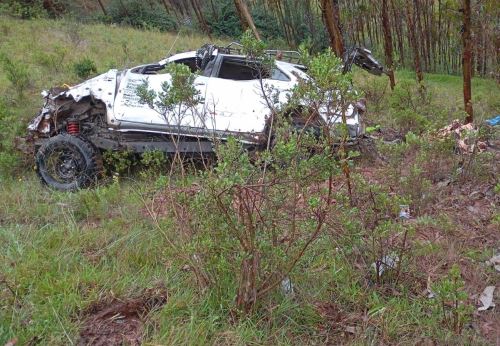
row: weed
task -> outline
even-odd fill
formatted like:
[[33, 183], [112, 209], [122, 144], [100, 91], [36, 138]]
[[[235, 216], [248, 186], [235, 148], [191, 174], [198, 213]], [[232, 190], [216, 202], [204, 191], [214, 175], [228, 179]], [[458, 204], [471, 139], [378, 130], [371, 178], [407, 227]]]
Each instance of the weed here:
[[433, 311], [436, 316], [440, 316], [442, 323], [448, 328], [457, 334], [461, 334], [465, 323], [469, 321], [472, 311], [472, 307], [466, 303], [468, 296], [464, 289], [464, 282], [461, 277], [460, 269], [458, 265], [454, 264], [450, 270], [447, 276], [432, 285], [432, 289], [435, 295], [433, 302]]
[[128, 151], [115, 151], [109, 150], [104, 152], [103, 157], [103, 162], [104, 162], [107, 174], [116, 173], [120, 175], [126, 173], [130, 173], [131, 168], [136, 162], [135, 158], [132, 152]]
[[167, 159], [164, 152], [157, 150], [154, 150], [150, 151], [146, 151], [146, 152], [142, 154], [141, 163], [143, 166], [156, 172], [160, 172], [167, 162]]
[[30, 84], [30, 75], [28, 69], [25, 64], [15, 61], [11, 59], [4, 53], [0, 53], [0, 63], [2, 67], [6, 74], [7, 78], [12, 84], [16, 92], [19, 99], [23, 97], [24, 92]]
[[61, 45], [55, 45], [49, 53], [40, 51], [34, 55], [34, 58], [38, 64], [47, 68], [52, 72], [61, 72], [65, 67], [64, 62], [66, 57], [68, 53], [68, 49]]
[[74, 72], [79, 78], [83, 79], [88, 77], [93, 73], [97, 73], [97, 68], [95, 62], [91, 59], [87, 57], [86, 57], [74, 63], [72, 68]]

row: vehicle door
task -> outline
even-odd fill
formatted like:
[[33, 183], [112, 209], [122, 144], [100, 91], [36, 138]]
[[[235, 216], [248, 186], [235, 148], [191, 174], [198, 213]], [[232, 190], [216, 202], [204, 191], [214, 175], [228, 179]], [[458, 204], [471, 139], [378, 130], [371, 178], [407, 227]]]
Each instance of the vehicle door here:
[[[172, 79], [170, 74], [164, 72], [164, 68], [153, 71], [139, 67], [128, 71], [119, 86], [116, 97], [114, 114], [116, 119], [122, 127], [127, 128], [136, 126], [140, 128], [146, 125], [161, 128], [178, 130], [181, 127], [190, 128], [205, 128], [204, 117], [205, 106], [204, 101], [208, 77], [202, 76], [197, 76], [194, 83], [195, 88], [199, 91], [200, 101], [195, 107], [180, 107], [170, 111], [163, 112], [157, 107], [152, 108], [148, 105], [140, 102], [140, 98], [137, 93], [137, 88], [146, 81], [150, 90], [154, 90], [158, 94], [163, 92], [162, 84], [166, 83], [170, 84]], [[174, 63], [184, 63], [182, 60]], [[185, 64], [189, 66], [189, 61]]]
[[244, 133], [258, 133], [264, 131], [267, 116], [271, 113], [270, 108], [264, 96], [264, 90], [271, 86], [277, 90], [283, 90], [289, 87], [289, 78], [282, 72], [277, 69], [266, 72], [259, 63], [249, 61], [242, 57], [225, 55], [220, 55], [209, 80], [206, 93], [206, 109], [209, 129], [214, 129], [218, 131]]

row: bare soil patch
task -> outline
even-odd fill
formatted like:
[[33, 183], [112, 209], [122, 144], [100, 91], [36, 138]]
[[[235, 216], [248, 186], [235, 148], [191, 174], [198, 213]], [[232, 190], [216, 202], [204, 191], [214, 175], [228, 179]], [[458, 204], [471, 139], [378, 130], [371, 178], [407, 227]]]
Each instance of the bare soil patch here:
[[110, 300], [97, 302], [84, 312], [84, 320], [80, 335], [78, 342], [78, 346], [91, 345], [95, 346], [104, 345], [141, 345], [144, 332], [144, 325], [150, 312], [157, 309], [167, 302], [168, 296], [167, 292], [165, 288], [155, 288], [147, 290], [137, 297], [123, 300], [115, 298]]

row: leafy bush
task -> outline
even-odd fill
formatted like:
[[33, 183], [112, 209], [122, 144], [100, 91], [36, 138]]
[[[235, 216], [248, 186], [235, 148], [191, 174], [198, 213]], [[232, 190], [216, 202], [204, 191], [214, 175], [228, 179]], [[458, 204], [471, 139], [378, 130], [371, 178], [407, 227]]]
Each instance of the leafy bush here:
[[461, 277], [460, 268], [455, 263], [446, 276], [432, 286], [432, 290], [435, 295], [433, 302], [433, 311], [436, 317], [440, 318], [443, 324], [457, 334], [461, 334], [464, 325], [470, 318], [472, 311], [472, 307], [467, 302], [468, 296], [464, 289], [465, 283]]
[[80, 78], [85, 79], [83, 78], [87, 78], [93, 73], [97, 73], [97, 68], [94, 61], [91, 59], [87, 57], [86, 57], [73, 64], [73, 70], [76, 75]]
[[20, 126], [16, 121], [15, 117], [9, 110], [5, 101], [0, 97], [0, 177], [13, 174], [16, 169], [19, 165], [20, 159], [18, 154], [14, 149], [14, 138]]
[[46, 11], [43, 6], [43, 0], [24, 0], [26, 1], [18, 0], [4, 0], [0, 6], [0, 14], [4, 14], [23, 19], [29, 19], [46, 17], [48, 15]]
[[112, 22], [129, 25], [134, 27], [146, 29], [155, 29], [163, 31], [170, 31], [178, 29], [175, 19], [168, 15], [165, 11], [158, 3], [150, 3], [142, 1], [124, 0], [114, 0], [108, 7], [108, 12], [109, 18]]
[[8, 80], [11, 82], [15, 89], [19, 98], [22, 97], [25, 90], [30, 84], [30, 75], [27, 67], [23, 63], [12, 60], [4, 54], [0, 53], [0, 62], [6, 74]]
[[103, 156], [103, 160], [107, 174], [116, 173], [119, 175], [130, 171], [132, 165], [136, 163], [134, 156], [131, 152], [127, 151], [115, 151], [109, 150], [104, 152]]
[[411, 131], [418, 134], [423, 132], [429, 124], [428, 114], [432, 114], [431, 108], [431, 102], [432, 94], [426, 89], [422, 89], [414, 82], [404, 81], [400, 81], [396, 86], [389, 98], [390, 109], [390, 113], [397, 127], [404, 133]]
[[34, 58], [38, 64], [47, 68], [51, 71], [56, 72], [60, 72], [64, 67], [64, 61], [68, 51], [66, 47], [59, 45], [57, 45], [52, 48], [51, 52], [47, 52], [41, 51], [35, 53]]
[[152, 170], [158, 172], [164, 167], [167, 161], [166, 158], [165, 153], [161, 151], [157, 150], [153, 150], [151, 151], [147, 151], [142, 154], [141, 163], [143, 165], [147, 168]]
[[[314, 241], [319, 238], [326, 227], [326, 222], [333, 208], [333, 176], [345, 172], [349, 183], [348, 157], [341, 144], [340, 161], [335, 159], [338, 155], [333, 148], [333, 143], [345, 142], [346, 127], [341, 125], [340, 138], [334, 136], [333, 123], [327, 123], [322, 132], [326, 135], [317, 137], [307, 131], [295, 127], [288, 108], [296, 109], [300, 105], [290, 101], [288, 107], [280, 107], [276, 91], [267, 85], [264, 92], [272, 115], [272, 124], [269, 129], [267, 150], [252, 157], [235, 138], [229, 138], [226, 143], [217, 147], [217, 166], [204, 172], [201, 180], [193, 187], [189, 178], [171, 180], [171, 186], [163, 191], [163, 199], [168, 202], [171, 219], [165, 220], [170, 226], [173, 221], [176, 231], [173, 236], [158, 224], [166, 238], [166, 242], [181, 261], [188, 264], [201, 290], [212, 289], [219, 304], [244, 313], [253, 311], [264, 298], [288, 281], [294, 269]], [[335, 103], [344, 110], [356, 94], [350, 83], [350, 75], [342, 74], [342, 62], [329, 50], [316, 56], [304, 56], [313, 80], [305, 80], [294, 89], [292, 100], [310, 100], [317, 106]], [[193, 86], [194, 76], [185, 65], [171, 64], [168, 69], [173, 81], [163, 85], [160, 93], [150, 89], [146, 82], [137, 89], [141, 101], [165, 117], [174, 116], [178, 120], [185, 115], [184, 108], [196, 109], [200, 95]], [[247, 32], [241, 40], [247, 55], [262, 60], [264, 65], [275, 63], [263, 54], [264, 45]], [[182, 157], [177, 153], [172, 164], [183, 165]], [[305, 118], [311, 115], [298, 113], [293, 116]], [[179, 135], [171, 135], [174, 142]], [[330, 90], [339, 90], [335, 95]], [[236, 302], [231, 301], [236, 294]]]

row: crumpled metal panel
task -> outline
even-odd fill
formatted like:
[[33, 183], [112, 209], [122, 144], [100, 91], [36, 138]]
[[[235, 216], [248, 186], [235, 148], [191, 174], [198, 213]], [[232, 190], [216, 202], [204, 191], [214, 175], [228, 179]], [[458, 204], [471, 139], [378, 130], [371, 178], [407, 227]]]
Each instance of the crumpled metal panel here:
[[77, 102], [86, 97], [91, 96], [92, 98], [100, 100], [105, 103], [107, 111], [107, 122], [110, 123], [113, 118], [113, 112], [117, 75], [120, 73], [115, 68], [105, 73], [54, 95], [47, 91], [41, 93], [46, 100], [45, 104], [36, 117], [32, 120], [28, 126], [28, 131], [36, 131], [42, 134], [46, 134], [50, 132], [50, 125], [48, 121], [56, 110], [56, 101], [62, 99], [72, 99]]
[[118, 70], [112, 69], [106, 73], [93, 78], [80, 84], [70, 88], [69, 90], [63, 92], [56, 96], [53, 96], [52, 99], [56, 99], [62, 97], [72, 97], [76, 102], [80, 101], [83, 97], [91, 96], [104, 102], [106, 106], [108, 117], [108, 123], [113, 116], [113, 110], [116, 86], [116, 81]]

